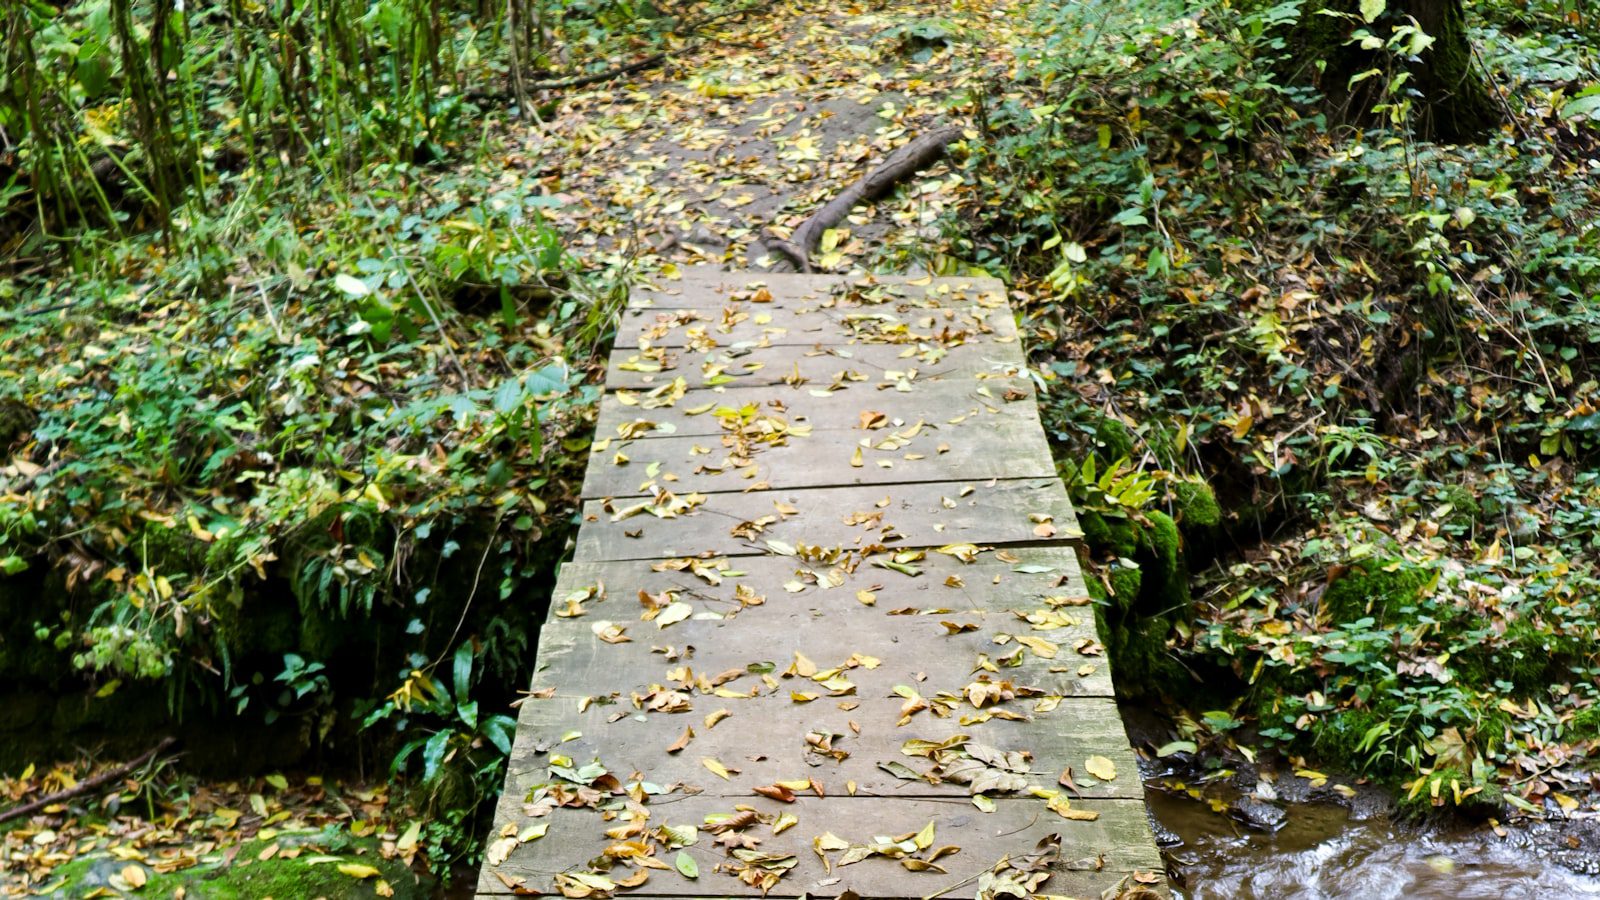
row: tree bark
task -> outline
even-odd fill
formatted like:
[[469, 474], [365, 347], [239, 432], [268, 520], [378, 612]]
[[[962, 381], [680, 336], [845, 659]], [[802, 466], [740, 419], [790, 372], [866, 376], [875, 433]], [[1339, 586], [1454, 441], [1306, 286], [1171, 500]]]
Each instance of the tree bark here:
[[[1411, 79], [1407, 87], [1415, 90], [1415, 126], [1418, 136], [1447, 143], [1466, 143], [1484, 141], [1504, 123], [1504, 110], [1484, 74], [1476, 70], [1462, 0], [1389, 0], [1384, 13], [1366, 29], [1386, 39], [1392, 28], [1414, 22], [1435, 41], [1409, 67]], [[1375, 122], [1371, 107], [1382, 101], [1380, 90], [1386, 79], [1371, 78], [1350, 87], [1350, 78], [1383, 63], [1382, 57], [1348, 42], [1357, 25], [1352, 19], [1320, 14], [1322, 9], [1353, 15], [1358, 10], [1356, 0], [1326, 0], [1318, 6], [1304, 9], [1294, 42], [1308, 60], [1323, 63], [1318, 85], [1339, 115], [1349, 122]]]

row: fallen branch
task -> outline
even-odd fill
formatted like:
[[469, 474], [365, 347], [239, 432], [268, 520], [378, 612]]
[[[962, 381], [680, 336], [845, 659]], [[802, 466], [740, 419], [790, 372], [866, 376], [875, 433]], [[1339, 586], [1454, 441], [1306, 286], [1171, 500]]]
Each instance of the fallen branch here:
[[93, 792], [112, 782], [118, 781], [145, 765], [176, 742], [174, 738], [166, 737], [153, 748], [126, 764], [86, 779], [73, 786], [0, 812], [0, 823], [28, 815], [52, 805]]
[[618, 65], [604, 71], [587, 75], [551, 80], [530, 82], [525, 86], [530, 90], [557, 90], [583, 87], [606, 82], [658, 66], [670, 56], [665, 51], [637, 61]]
[[964, 129], [960, 126], [948, 126], [920, 136], [896, 149], [878, 166], [815, 212], [786, 240], [769, 232], [763, 235], [761, 242], [769, 251], [775, 251], [801, 272], [813, 272], [809, 257], [820, 242], [824, 232], [838, 224], [859, 203], [876, 199], [886, 194], [901, 182], [924, 169], [942, 157], [949, 145], [961, 137]]

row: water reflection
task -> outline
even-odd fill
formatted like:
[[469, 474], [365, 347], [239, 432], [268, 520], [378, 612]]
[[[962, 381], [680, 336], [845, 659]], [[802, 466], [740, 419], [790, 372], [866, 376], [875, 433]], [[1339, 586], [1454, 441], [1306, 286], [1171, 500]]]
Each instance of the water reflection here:
[[1203, 900], [1277, 900], [1281, 898], [1385, 900], [1501, 900], [1600, 897], [1600, 879], [1581, 875], [1549, 858], [1528, 829], [1510, 828], [1502, 838], [1489, 827], [1443, 830], [1407, 829], [1383, 817], [1354, 822], [1346, 808], [1331, 804], [1290, 805], [1283, 829], [1271, 834], [1250, 831], [1201, 801], [1152, 790], [1148, 796], [1157, 821], [1182, 842], [1166, 849], [1174, 870], [1184, 878], [1185, 888], [1177, 896]]

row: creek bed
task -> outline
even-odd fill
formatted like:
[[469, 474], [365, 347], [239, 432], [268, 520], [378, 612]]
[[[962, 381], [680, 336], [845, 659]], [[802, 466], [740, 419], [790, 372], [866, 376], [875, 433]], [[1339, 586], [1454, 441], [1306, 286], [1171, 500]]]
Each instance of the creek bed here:
[[1147, 797], [1178, 896], [1198, 900], [1275, 900], [1327, 898], [1374, 900], [1501, 900], [1600, 897], [1600, 822], [1593, 820], [1506, 823], [1497, 828], [1489, 824], [1408, 825], [1396, 821], [1385, 811], [1365, 810], [1363, 802], [1275, 801], [1270, 805], [1282, 812], [1281, 822], [1248, 824], [1238, 818], [1237, 803], [1245, 795], [1229, 786], [1211, 785], [1197, 798], [1174, 787], [1170, 774], [1147, 777]]

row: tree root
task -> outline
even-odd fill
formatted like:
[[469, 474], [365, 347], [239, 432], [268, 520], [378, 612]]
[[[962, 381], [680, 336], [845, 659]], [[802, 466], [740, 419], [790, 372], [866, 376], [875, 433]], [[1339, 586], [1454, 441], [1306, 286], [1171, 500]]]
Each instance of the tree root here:
[[962, 126], [947, 126], [919, 136], [891, 152], [881, 164], [836, 196], [814, 213], [786, 240], [770, 231], [764, 232], [760, 242], [765, 249], [780, 256], [798, 271], [809, 273], [814, 271], [809, 257], [820, 242], [824, 232], [839, 224], [858, 203], [876, 199], [886, 194], [901, 182], [926, 168], [942, 157], [949, 145], [960, 138], [964, 130]]

